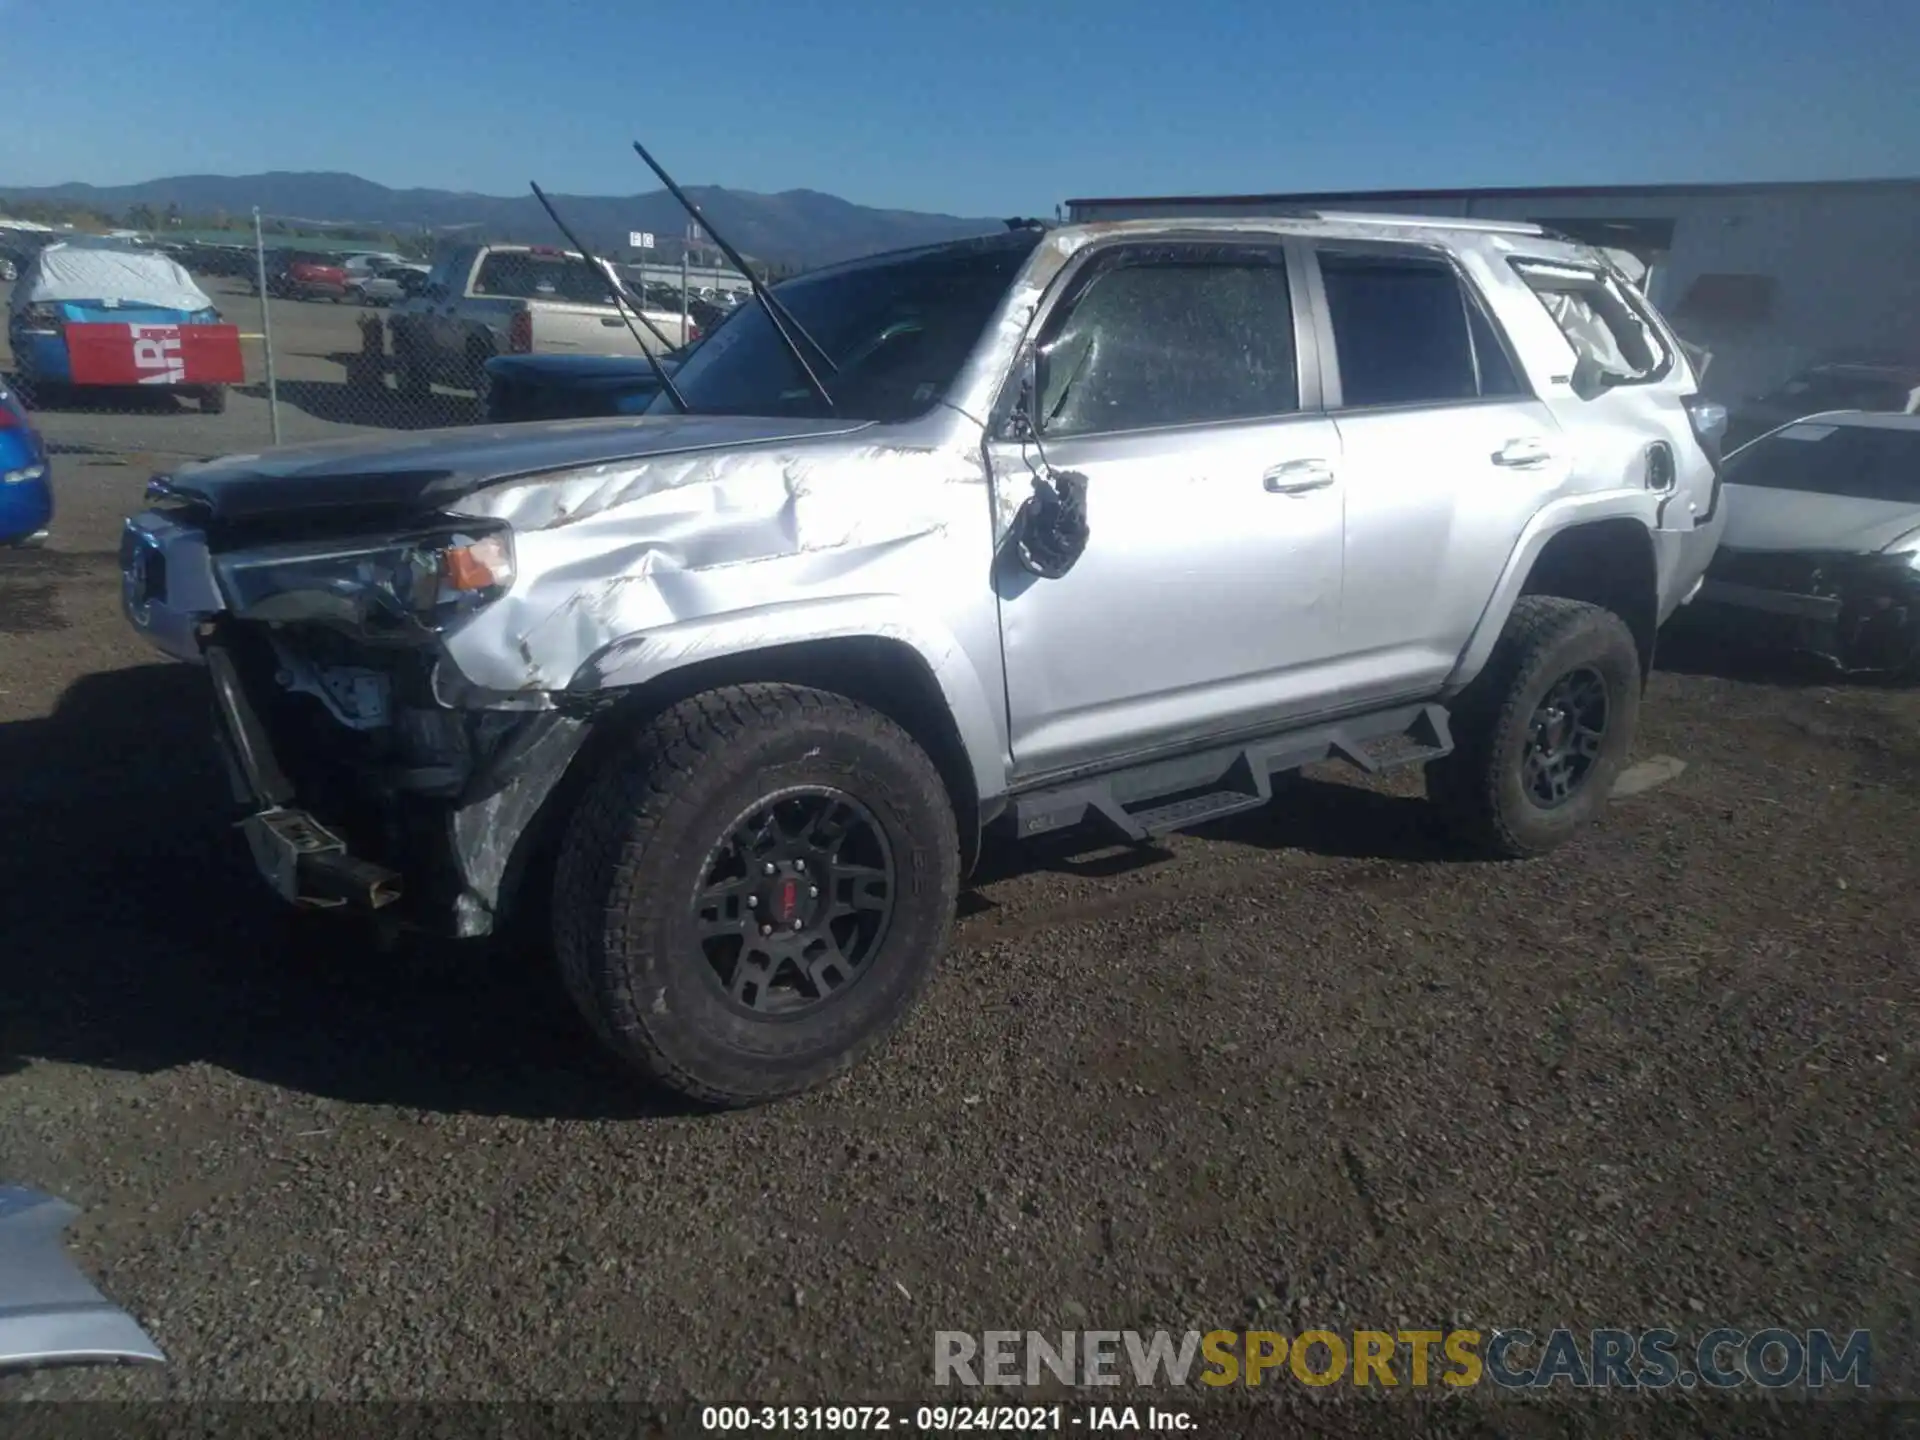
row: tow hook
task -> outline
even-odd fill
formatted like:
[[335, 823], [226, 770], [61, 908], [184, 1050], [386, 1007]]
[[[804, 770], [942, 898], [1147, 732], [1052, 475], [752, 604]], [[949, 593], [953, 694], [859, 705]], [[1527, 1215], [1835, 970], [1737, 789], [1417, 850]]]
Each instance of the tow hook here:
[[400, 874], [349, 854], [344, 841], [303, 811], [276, 806], [240, 821], [261, 876], [289, 903], [310, 908], [339, 908], [344, 906], [375, 911], [396, 902], [403, 892]]

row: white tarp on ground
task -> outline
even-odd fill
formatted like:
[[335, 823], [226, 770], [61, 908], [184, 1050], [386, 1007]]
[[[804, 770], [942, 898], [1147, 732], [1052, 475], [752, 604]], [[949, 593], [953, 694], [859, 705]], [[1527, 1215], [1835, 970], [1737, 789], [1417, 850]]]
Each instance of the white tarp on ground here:
[[179, 263], [158, 252], [58, 243], [43, 248], [13, 292], [11, 305], [18, 310], [28, 304], [113, 300], [123, 304], [189, 312], [213, 308], [213, 302]]

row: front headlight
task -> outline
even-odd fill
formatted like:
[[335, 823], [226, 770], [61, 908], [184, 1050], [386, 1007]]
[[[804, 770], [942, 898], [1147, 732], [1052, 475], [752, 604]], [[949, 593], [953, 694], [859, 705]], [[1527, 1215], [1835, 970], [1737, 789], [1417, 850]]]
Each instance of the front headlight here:
[[1896, 557], [1915, 569], [1920, 571], [1920, 528], [1916, 528], [1892, 542], [1880, 553], [1889, 557]]
[[238, 618], [275, 623], [317, 623], [346, 628], [367, 639], [417, 640], [499, 599], [511, 586], [515, 575], [512, 536], [509, 528], [467, 527], [459, 530], [392, 538], [373, 545], [347, 542], [324, 549], [305, 544], [262, 548], [219, 559], [215, 564], [230, 608]]

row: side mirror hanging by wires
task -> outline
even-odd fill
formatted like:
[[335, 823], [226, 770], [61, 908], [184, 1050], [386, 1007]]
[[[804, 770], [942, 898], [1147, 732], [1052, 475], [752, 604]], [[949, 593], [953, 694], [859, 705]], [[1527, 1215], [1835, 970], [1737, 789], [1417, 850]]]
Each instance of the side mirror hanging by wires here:
[[[1084, 552], [1091, 536], [1086, 506], [1087, 479], [1081, 472], [1057, 470], [1049, 462], [1027, 407], [1032, 401], [1029, 393], [1015, 416], [1014, 425], [1032, 480], [1032, 492], [1016, 513], [1008, 534], [1021, 567], [1042, 579], [1059, 579], [1069, 572]], [[1028, 452], [1030, 448], [1039, 461], [1038, 467]]]

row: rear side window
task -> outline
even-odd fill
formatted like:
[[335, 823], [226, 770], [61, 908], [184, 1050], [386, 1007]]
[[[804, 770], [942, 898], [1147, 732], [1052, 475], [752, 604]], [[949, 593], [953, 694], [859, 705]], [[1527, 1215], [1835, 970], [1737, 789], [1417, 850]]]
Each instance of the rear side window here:
[[1332, 325], [1344, 407], [1367, 407], [1438, 403], [1525, 394], [1526, 390], [1487, 314], [1450, 265], [1438, 259], [1323, 250], [1319, 262]]
[[1671, 357], [1661, 337], [1638, 304], [1616, 282], [1596, 271], [1545, 263], [1515, 261], [1515, 268], [1561, 329], [1578, 356], [1592, 360], [1617, 385], [1658, 379], [1671, 367]]
[[1050, 322], [1040, 348], [1038, 410], [1040, 433], [1052, 437], [1259, 418], [1294, 412], [1299, 404], [1292, 306], [1282, 250], [1177, 246], [1122, 249], [1098, 260], [1063, 314]]

